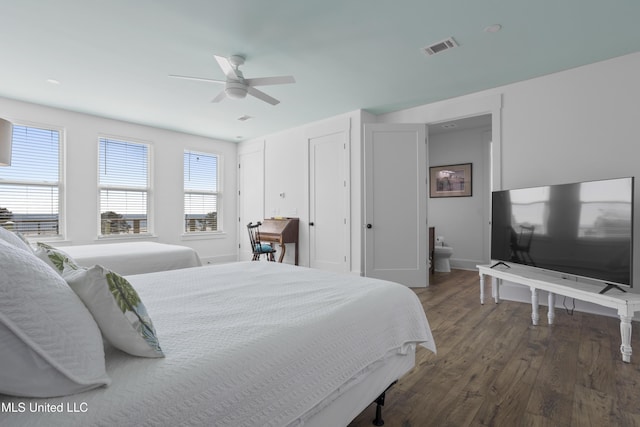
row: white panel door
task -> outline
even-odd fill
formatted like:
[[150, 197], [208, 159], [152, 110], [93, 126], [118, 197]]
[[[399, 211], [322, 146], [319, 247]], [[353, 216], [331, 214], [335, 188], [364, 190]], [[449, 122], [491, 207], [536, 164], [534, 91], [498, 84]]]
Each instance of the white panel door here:
[[364, 154], [364, 187], [365, 203], [364, 222], [365, 256], [365, 276], [394, 281], [412, 287], [428, 287], [427, 220], [426, 212], [427, 198], [427, 189], [426, 126], [413, 124], [366, 124], [365, 129]]
[[310, 267], [325, 270], [340, 272], [347, 272], [349, 268], [348, 256], [350, 252], [349, 239], [349, 224], [347, 168], [348, 161], [347, 130], [341, 132], [309, 138], [309, 180], [310, 190], [309, 245]]
[[238, 259], [242, 261], [251, 259], [252, 255], [246, 225], [251, 222], [261, 221], [264, 217], [264, 151], [262, 145], [256, 149], [244, 152], [238, 152], [238, 239], [239, 244]]

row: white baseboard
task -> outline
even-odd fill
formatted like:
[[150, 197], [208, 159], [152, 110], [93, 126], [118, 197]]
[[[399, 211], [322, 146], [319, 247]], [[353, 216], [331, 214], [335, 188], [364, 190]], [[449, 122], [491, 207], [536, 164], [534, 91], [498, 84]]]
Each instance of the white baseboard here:
[[202, 264], [204, 265], [217, 264], [235, 262], [237, 261], [237, 255], [235, 254], [229, 254], [227, 255], [216, 256], [210, 257], [201, 257]]
[[479, 265], [486, 264], [486, 262], [479, 260], [474, 260], [455, 258], [451, 258], [450, 262], [451, 268], [457, 269], [468, 270], [477, 270], [476, 266]]

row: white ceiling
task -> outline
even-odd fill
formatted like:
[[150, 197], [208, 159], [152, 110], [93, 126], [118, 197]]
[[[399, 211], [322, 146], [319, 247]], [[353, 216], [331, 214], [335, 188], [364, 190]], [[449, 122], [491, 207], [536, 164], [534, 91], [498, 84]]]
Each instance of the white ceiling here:
[[[3, 0], [0, 15], [0, 96], [231, 141], [245, 140], [361, 108], [377, 114], [446, 99], [640, 51], [640, 1], [630, 0], [481, 0], [327, 0], [319, 1], [269, 0], [216, 1], [212, 0]], [[241, 68], [246, 78], [279, 75], [295, 75], [297, 84], [260, 88], [281, 101], [276, 107], [252, 98], [210, 103], [222, 88], [217, 84], [168, 78], [169, 73], [217, 79], [225, 78], [212, 55], [243, 54], [247, 63]], [[432, 56], [424, 55], [422, 48], [452, 36], [461, 47]], [[484, 32], [487, 25], [502, 24], [502, 30], [496, 33]], [[245, 114], [254, 117], [246, 122], [237, 119]]]

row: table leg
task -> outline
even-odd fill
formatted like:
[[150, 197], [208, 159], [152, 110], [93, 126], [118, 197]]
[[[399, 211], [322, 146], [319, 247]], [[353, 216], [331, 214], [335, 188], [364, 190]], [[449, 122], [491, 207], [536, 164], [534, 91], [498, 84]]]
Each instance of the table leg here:
[[496, 278], [492, 278], [492, 294], [494, 298], [495, 303], [498, 304], [499, 302], [499, 292], [500, 286], [502, 282], [502, 279]]
[[548, 296], [548, 324], [552, 326], [555, 316], [555, 294], [549, 291]]
[[622, 360], [627, 363], [630, 363], [631, 356], [632, 352], [631, 341], [631, 335], [632, 329], [631, 322], [632, 316], [620, 315], [621, 346], [620, 349], [622, 356]]
[[479, 281], [480, 287], [480, 299], [481, 305], [484, 305], [484, 283], [485, 277], [481, 272]]
[[286, 249], [286, 244], [282, 242], [280, 244], [281, 250], [282, 248], [278, 262], [281, 263], [282, 263], [283, 260], [285, 255]]
[[538, 325], [539, 321], [539, 316], [538, 295], [538, 289], [532, 287], [531, 290], [532, 295], [531, 299], [532, 309], [532, 324], [534, 325]]

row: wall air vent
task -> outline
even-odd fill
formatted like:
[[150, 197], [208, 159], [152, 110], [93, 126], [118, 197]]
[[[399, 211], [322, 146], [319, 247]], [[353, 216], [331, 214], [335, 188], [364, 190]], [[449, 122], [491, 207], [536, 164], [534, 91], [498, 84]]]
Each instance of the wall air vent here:
[[457, 42], [451, 37], [423, 48], [423, 50], [426, 54], [430, 56], [459, 46]]

